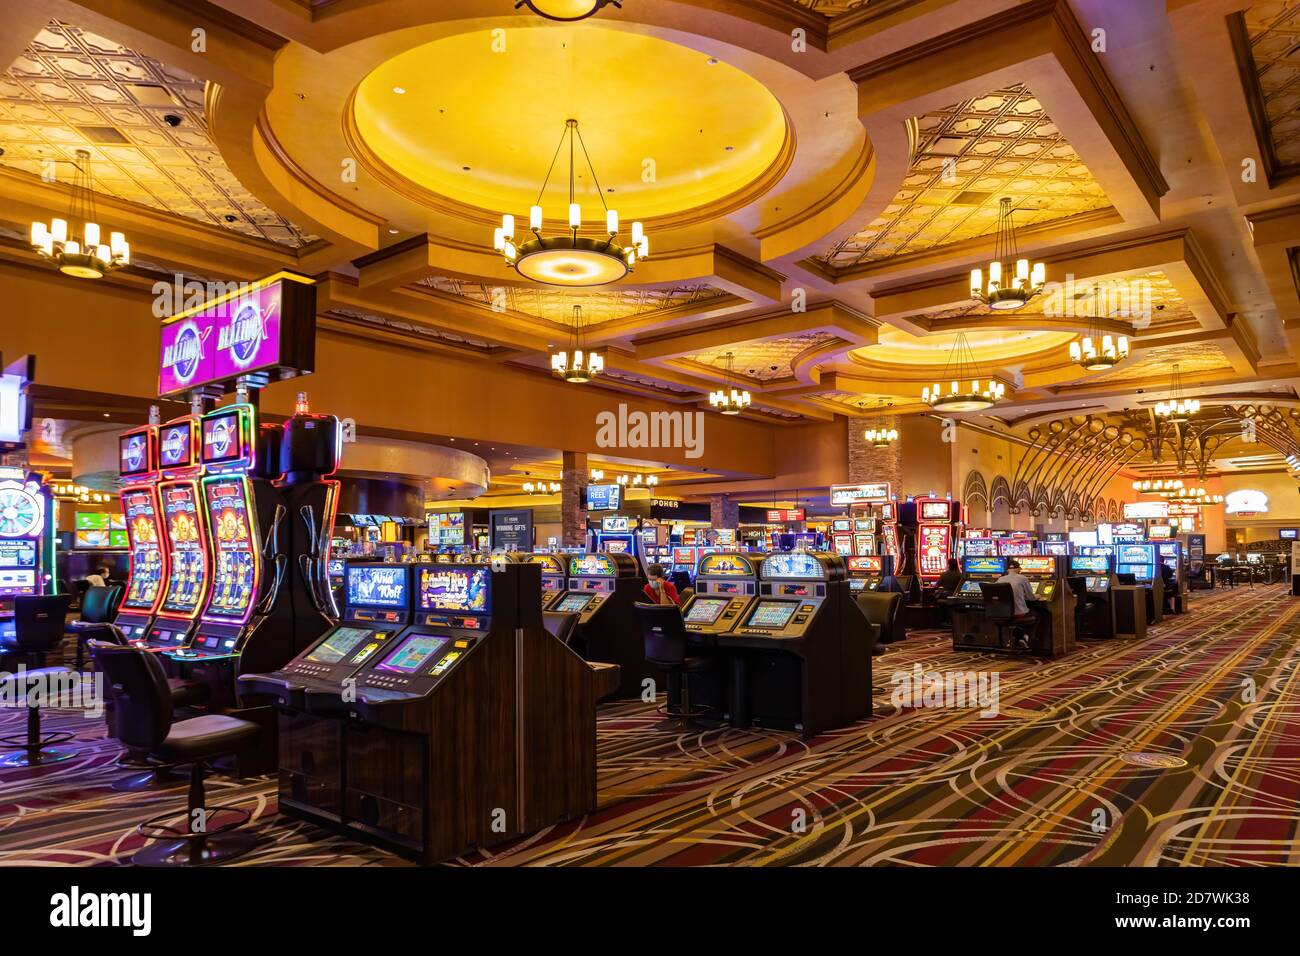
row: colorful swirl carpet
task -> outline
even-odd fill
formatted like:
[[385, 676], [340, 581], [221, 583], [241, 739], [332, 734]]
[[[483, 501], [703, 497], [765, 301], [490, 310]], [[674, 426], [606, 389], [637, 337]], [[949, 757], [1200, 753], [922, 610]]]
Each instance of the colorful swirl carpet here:
[[[875, 718], [808, 741], [784, 732], [723, 729], [677, 733], [641, 702], [603, 706], [599, 722], [600, 811], [501, 848], [452, 861], [452, 865], [693, 865], [818, 866], [1275, 865], [1300, 863], [1300, 601], [1277, 586], [1196, 594], [1188, 613], [1151, 628], [1142, 641], [1086, 642], [1064, 660], [1036, 661], [954, 652], [940, 632], [916, 633], [875, 660]], [[134, 828], [139, 821], [184, 804], [184, 786], [151, 794], [115, 794], [117, 745], [103, 736], [102, 724], [71, 711], [51, 711], [46, 728], [76, 730], [78, 757], [37, 770], [0, 770], [0, 865], [120, 865], [142, 844]], [[249, 807], [264, 845], [239, 865], [403, 865], [386, 853], [278, 817], [273, 781], [211, 779], [211, 802]], [[919, 692], [897, 707], [897, 695], [916, 674], [997, 673], [997, 713]], [[0, 710], [0, 734], [21, 731], [22, 710]]]

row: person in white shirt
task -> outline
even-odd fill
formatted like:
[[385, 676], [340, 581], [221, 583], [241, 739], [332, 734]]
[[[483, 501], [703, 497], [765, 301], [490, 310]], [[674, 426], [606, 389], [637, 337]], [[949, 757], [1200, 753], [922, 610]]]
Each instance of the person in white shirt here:
[[108, 567], [101, 566], [94, 571], [86, 575], [84, 579], [90, 586], [99, 587], [104, 587], [108, 586], [108, 580], [110, 573]]
[[[1028, 603], [1034, 599], [1032, 583], [1020, 571], [1020, 564], [1014, 559], [1009, 559], [1007, 567], [1007, 573], [999, 577], [996, 583], [1010, 585], [1012, 590], [1014, 613], [1018, 616], [1023, 616], [1031, 614]], [[1031, 641], [1017, 627], [1016, 632], [1020, 634], [1016, 642], [1021, 648], [1028, 649]]]

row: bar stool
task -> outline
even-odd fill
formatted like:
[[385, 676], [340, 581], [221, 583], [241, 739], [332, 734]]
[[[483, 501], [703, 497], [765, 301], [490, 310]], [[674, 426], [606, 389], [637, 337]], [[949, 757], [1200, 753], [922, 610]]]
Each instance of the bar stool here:
[[62, 666], [44, 667], [48, 653], [58, 647], [62, 641], [71, 600], [69, 595], [23, 596], [15, 597], [14, 636], [0, 647], [2, 651], [21, 656], [23, 663], [22, 671], [7, 678], [27, 701], [28, 712], [25, 733], [0, 737], [0, 745], [17, 748], [15, 752], [0, 757], [0, 767], [27, 767], [57, 762], [75, 756], [76, 751], [60, 749], [59, 745], [75, 739], [75, 734], [63, 731], [45, 732], [41, 730], [41, 707], [45, 693], [41, 684], [65, 683], [73, 672]]

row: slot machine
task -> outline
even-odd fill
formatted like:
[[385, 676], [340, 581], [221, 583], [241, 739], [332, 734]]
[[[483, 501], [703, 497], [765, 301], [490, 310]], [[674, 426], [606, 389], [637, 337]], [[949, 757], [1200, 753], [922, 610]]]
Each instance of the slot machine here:
[[1077, 615], [1077, 636], [1081, 638], [1109, 638], [1115, 635], [1115, 616], [1111, 593], [1113, 582], [1112, 555], [1107, 553], [1073, 555], [1069, 559], [1069, 573], [1071, 577], [1083, 577], [1085, 584], [1086, 598]]
[[1156, 545], [1149, 543], [1129, 543], [1112, 544], [1116, 558], [1116, 575], [1132, 574], [1137, 586], [1145, 589], [1146, 623], [1160, 623], [1163, 619], [1163, 607], [1164, 591], [1163, 580], [1157, 569]]
[[620, 684], [615, 696], [620, 698], [635, 697], [642, 693], [642, 679], [660, 680], [662, 672], [645, 660], [643, 638], [633, 605], [640, 599], [646, 582], [638, 562], [629, 554], [615, 552], [578, 554], [569, 556], [567, 590], [555, 600], [550, 610], [559, 613], [575, 613], [579, 615], [579, 623], [571, 644], [588, 661], [616, 664], [620, 669]]
[[851, 519], [834, 519], [832, 523], [832, 551], [846, 558], [854, 554], [852, 523]]
[[[473, 564], [370, 565], [415, 574], [410, 624], [355, 663], [373, 639], [365, 636], [340, 649], [329, 633], [297, 660], [319, 667], [299, 711], [282, 705], [280, 808], [284, 814], [341, 829], [350, 838], [373, 843], [427, 864], [491, 846], [593, 811], [596, 804], [595, 707], [597, 674], [542, 628], [540, 565], [522, 561]], [[280, 675], [245, 675], [239, 679], [257, 693], [273, 692]], [[307, 660], [324, 654], [325, 664]]]
[[853, 521], [853, 556], [880, 556], [879, 543], [878, 518], [867, 516], [854, 516]]
[[759, 590], [754, 602], [728, 633], [717, 636], [718, 649], [743, 655], [732, 702], [732, 723], [740, 727], [752, 723], [797, 729], [806, 737], [847, 724], [871, 712], [870, 656], [863, 618], [848, 589], [844, 559], [833, 553], [797, 551], [767, 556], [759, 566]]
[[981, 583], [996, 583], [997, 579], [1006, 573], [1008, 559], [994, 555], [968, 555], [961, 559], [962, 580], [957, 589], [946, 601], [950, 603], [971, 604], [983, 605]]
[[917, 541], [917, 570], [925, 585], [936, 585], [940, 576], [947, 570], [948, 560], [953, 556], [955, 543], [962, 522], [960, 504], [948, 498], [921, 497], [914, 500]]
[[961, 539], [959, 548], [962, 557], [970, 556], [975, 557], [991, 557], [998, 556], [998, 540], [990, 537], [969, 537]]
[[158, 506], [165, 552], [164, 561], [167, 572], [165, 587], [144, 645], [159, 651], [184, 647], [190, 640], [209, 590], [211, 574], [211, 562], [206, 513], [202, 505], [199, 484], [203, 469], [199, 457], [199, 421], [191, 414], [160, 425], [158, 447], [160, 479], [157, 484]]
[[877, 590], [884, 578], [892, 575], [893, 569], [892, 559], [883, 555], [864, 555], [847, 558], [848, 579], [851, 592], [855, 595], [861, 592]]
[[1159, 562], [1173, 571], [1176, 590], [1173, 595], [1174, 599], [1171, 603], [1174, 613], [1180, 613], [1184, 610], [1182, 598], [1187, 589], [1187, 569], [1181, 543], [1176, 540], [1157, 543]]
[[1064, 557], [1070, 557], [1070, 545], [1068, 541], [1054, 540], [1044, 540], [1038, 542], [1039, 552], [1042, 555], [1046, 555]]
[[898, 504], [897, 499], [881, 503], [879, 521], [881, 553], [892, 558], [896, 569], [900, 568], [901, 549], [898, 528]]
[[1035, 539], [1027, 535], [1019, 534], [1014, 534], [996, 539], [998, 555], [1005, 557], [1021, 557], [1034, 555], [1035, 550]]
[[702, 556], [696, 571], [695, 592], [681, 609], [687, 631], [694, 634], [717, 634], [729, 631], [750, 605], [757, 592], [757, 557], [738, 553], [717, 553]]
[[129, 570], [126, 589], [114, 622], [130, 642], [146, 641], [163, 597], [163, 585], [168, 575], [157, 486], [158, 470], [158, 425], [126, 431], [119, 439], [120, 500], [125, 522], [128, 542]]
[[[1015, 557], [1023, 575], [1028, 578], [1033, 589], [1033, 596], [1026, 603], [1038, 622], [1027, 635], [1032, 653], [1042, 657], [1056, 657], [1073, 650], [1075, 635], [1074, 595], [1064, 580], [1064, 561], [1054, 556], [1031, 555]], [[993, 584], [1006, 570], [1010, 557], [967, 557], [963, 559], [964, 578], [956, 593], [949, 601], [952, 612], [952, 637], [954, 650], [995, 651], [1001, 648], [997, 629], [985, 616], [981, 584]]]
[[1020, 565], [1022, 574], [1029, 579], [1035, 599], [1049, 602], [1061, 586], [1061, 580], [1058, 571], [1058, 563], [1054, 555], [1032, 555], [1017, 559]]
[[14, 608], [16, 597], [56, 593], [54, 570], [57, 509], [51, 494], [39, 475], [16, 467], [0, 467], [0, 637], [11, 643], [15, 638]]
[[552, 606], [565, 590], [566, 577], [564, 559], [556, 554], [539, 552], [528, 555], [528, 560], [541, 566], [542, 606], [543, 610], [551, 610]]

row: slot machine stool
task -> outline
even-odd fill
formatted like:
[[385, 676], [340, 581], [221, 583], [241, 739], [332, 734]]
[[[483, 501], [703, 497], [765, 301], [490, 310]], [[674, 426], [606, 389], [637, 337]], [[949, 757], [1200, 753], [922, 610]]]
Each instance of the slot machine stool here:
[[[69, 595], [47, 595], [43, 596], [17, 596], [14, 603], [14, 637], [0, 645], [0, 655], [12, 654], [20, 657], [28, 667], [23, 673], [23, 681], [37, 683], [47, 678], [72, 673], [68, 668], [59, 666], [44, 666], [47, 655], [61, 643], [71, 599]], [[74, 752], [54, 748], [75, 738], [72, 732], [42, 732], [40, 722], [40, 706], [28, 706], [26, 733], [0, 737], [0, 745], [17, 748], [16, 752], [0, 757], [0, 767], [26, 767], [68, 759]], [[31, 685], [27, 684], [21, 688], [25, 698]], [[11, 682], [17, 680], [17, 674], [7, 678]]]
[[[116, 703], [119, 738], [126, 746], [172, 765], [190, 765], [190, 784], [183, 826], [174, 825], [180, 814], [173, 810], [140, 823], [136, 831], [153, 843], [132, 856], [133, 864], [152, 867], [188, 867], [228, 861], [253, 849], [259, 842], [255, 835], [234, 832], [252, 817], [249, 809], [205, 804], [204, 771], [206, 761], [234, 754], [255, 746], [262, 730], [257, 724], [223, 715], [207, 715], [177, 722], [172, 721], [171, 695], [164, 670], [156, 655], [142, 649], [101, 644], [96, 647], [97, 663], [102, 667]], [[231, 818], [214, 825], [212, 820], [224, 814]], [[200, 829], [194, 827], [201, 820], [207, 824]]]
[[[980, 584], [985, 604], [986, 619], [995, 627], [997, 634], [997, 649], [1011, 651], [1016, 650], [1033, 653], [1033, 640], [1039, 621], [1038, 616], [1031, 612], [1024, 615], [1015, 614], [1014, 599], [1011, 584]], [[1015, 629], [1029, 630], [1030, 636], [1027, 640], [1030, 646], [1026, 649], [1016, 647], [1014, 637]], [[1012, 636], [1010, 640], [1005, 640], [1009, 630]]]
[[[702, 706], [691, 708], [689, 694], [689, 677], [713, 667], [713, 658], [705, 656], [692, 656], [687, 653], [687, 633], [680, 609], [674, 604], [645, 604], [637, 602], [634, 606], [642, 631], [646, 660], [668, 673], [669, 685], [666, 702], [661, 711], [666, 717], [677, 717], [680, 729], [687, 727], [692, 719], [713, 712], [713, 707]], [[676, 714], [672, 710], [674, 696], [677, 701]], [[678, 690], [674, 694], [674, 683]]]

